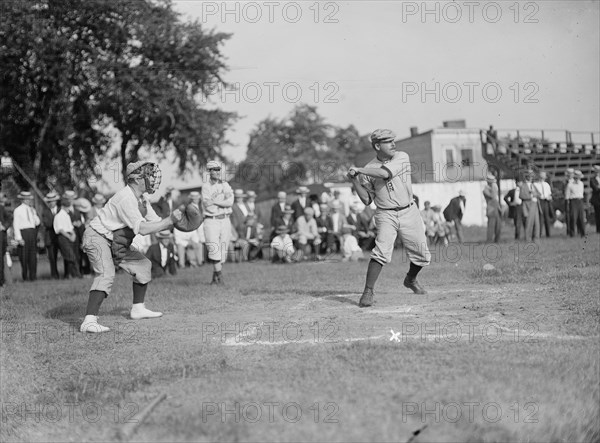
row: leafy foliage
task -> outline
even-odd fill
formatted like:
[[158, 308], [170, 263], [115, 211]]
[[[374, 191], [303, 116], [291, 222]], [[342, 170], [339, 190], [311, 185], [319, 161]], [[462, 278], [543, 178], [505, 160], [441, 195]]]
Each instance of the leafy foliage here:
[[245, 189], [255, 190], [260, 198], [272, 196], [279, 190], [287, 190], [299, 184], [321, 183], [328, 181], [343, 181], [347, 168], [352, 165], [355, 156], [365, 148], [355, 127], [351, 125], [346, 128], [339, 127], [326, 123], [324, 118], [318, 114], [316, 107], [303, 104], [296, 107], [288, 116], [280, 120], [270, 117], [260, 121], [250, 134], [246, 160], [240, 164], [236, 171], [235, 182]]
[[89, 178], [99, 158], [107, 153], [114, 141], [109, 134], [114, 127], [121, 133], [120, 154], [122, 166], [138, 156], [140, 149], [145, 148], [160, 156], [172, 149], [177, 154], [180, 170], [219, 155], [221, 147], [226, 143], [225, 132], [235, 118], [234, 114], [199, 107], [198, 95], [207, 94], [214, 83], [223, 81], [221, 75], [226, 69], [220, 47], [229, 35], [204, 30], [198, 22], [182, 23], [169, 1], [123, 0], [18, 0], [2, 2], [0, 24], [0, 134], [4, 147], [36, 182], [42, 183], [50, 177], [68, 186]]

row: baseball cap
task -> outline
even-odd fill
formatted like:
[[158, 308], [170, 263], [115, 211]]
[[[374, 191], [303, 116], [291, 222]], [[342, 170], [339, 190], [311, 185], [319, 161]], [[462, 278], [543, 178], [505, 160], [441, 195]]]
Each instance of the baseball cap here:
[[393, 141], [396, 139], [396, 135], [393, 131], [386, 129], [377, 129], [370, 135], [371, 141], [372, 143], [387, 142]]

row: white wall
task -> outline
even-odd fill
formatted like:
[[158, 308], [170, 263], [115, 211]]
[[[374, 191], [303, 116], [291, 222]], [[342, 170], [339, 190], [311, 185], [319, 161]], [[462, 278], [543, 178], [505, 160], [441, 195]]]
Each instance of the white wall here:
[[[486, 204], [483, 195], [483, 190], [486, 184], [486, 181], [470, 181], [468, 182], [446, 183], [427, 183], [413, 184], [413, 191], [419, 198], [420, 206], [421, 210], [425, 201], [430, 201], [432, 206], [437, 204], [441, 206], [442, 210], [447, 206], [451, 198], [458, 196], [460, 190], [464, 190], [466, 199], [465, 213], [463, 217], [463, 225], [483, 226], [487, 224], [486, 211]], [[515, 186], [514, 180], [502, 180], [500, 185], [502, 197]]]

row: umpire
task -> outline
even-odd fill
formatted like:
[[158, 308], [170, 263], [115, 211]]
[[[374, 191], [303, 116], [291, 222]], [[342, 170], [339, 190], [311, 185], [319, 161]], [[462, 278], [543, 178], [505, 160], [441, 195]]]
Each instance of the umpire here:
[[395, 147], [396, 134], [386, 129], [378, 129], [371, 134], [371, 144], [377, 156], [363, 168], [350, 168], [348, 176], [352, 181], [361, 200], [367, 206], [374, 202], [377, 208], [374, 218], [377, 229], [376, 245], [372, 252], [367, 274], [365, 288], [359, 303], [360, 308], [372, 306], [374, 297], [373, 288], [384, 265], [391, 262], [396, 237], [399, 234], [410, 261], [410, 267], [403, 284], [417, 294], [427, 294], [417, 280], [417, 275], [423, 267], [429, 265], [431, 256], [428, 249], [424, 226], [419, 210], [413, 199], [410, 159], [405, 152], [397, 151]]

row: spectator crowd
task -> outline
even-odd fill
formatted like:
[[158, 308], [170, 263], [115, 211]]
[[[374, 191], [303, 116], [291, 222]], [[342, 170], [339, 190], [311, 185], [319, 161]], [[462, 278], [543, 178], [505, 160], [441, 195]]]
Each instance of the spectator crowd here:
[[[228, 261], [238, 262], [264, 259], [284, 264], [308, 260], [323, 260], [333, 257], [346, 261], [363, 260], [375, 245], [376, 231], [373, 208], [362, 203], [354, 190], [350, 198], [340, 199], [340, 191], [333, 189], [319, 195], [311, 193], [308, 187], [299, 186], [292, 197], [283, 191], [278, 192], [275, 202], [270, 209], [256, 203], [256, 192], [239, 189], [233, 190], [233, 206], [224, 210], [230, 221], [231, 229], [226, 253]], [[72, 190], [66, 190], [60, 195], [53, 191], [45, 195], [41, 211], [35, 211], [33, 193], [26, 191], [18, 193], [18, 204], [12, 213], [5, 208], [6, 196], [0, 192], [0, 252], [5, 266], [0, 266], [0, 287], [5, 283], [4, 267], [11, 267], [12, 260], [8, 250], [16, 248], [21, 266], [21, 276], [24, 281], [36, 281], [38, 252], [43, 249], [47, 255], [52, 279], [82, 278], [91, 274], [90, 263], [81, 248], [83, 231], [107, 200], [103, 194], [95, 194], [90, 200], [79, 196]], [[584, 177], [580, 171], [568, 169], [564, 185], [564, 202], [555, 202], [556, 190], [552, 189], [546, 173], [528, 170], [516, 179], [516, 186], [501, 197], [495, 175], [487, 175], [483, 195], [486, 202], [487, 242], [499, 242], [504, 218], [513, 220], [515, 240], [537, 241], [543, 233], [550, 238], [552, 229], [566, 227], [567, 236], [586, 236]], [[176, 273], [179, 268], [201, 266], [208, 260], [204, 224], [193, 232], [163, 231], [155, 235], [136, 236], [132, 244], [152, 261], [152, 278]], [[455, 238], [461, 244], [464, 240], [462, 221], [468, 201], [464, 191], [459, 191], [443, 210], [441, 205], [425, 201], [421, 213], [429, 245], [445, 245]], [[158, 216], [167, 217], [182, 203], [192, 203], [202, 208], [202, 194], [195, 190], [183, 200], [177, 199], [176, 190], [168, 186], [164, 195], [153, 206]], [[600, 232], [600, 166], [595, 166], [593, 176], [588, 178], [591, 191], [590, 205], [594, 208], [596, 232]], [[59, 275], [59, 252], [63, 262], [63, 276]]]

